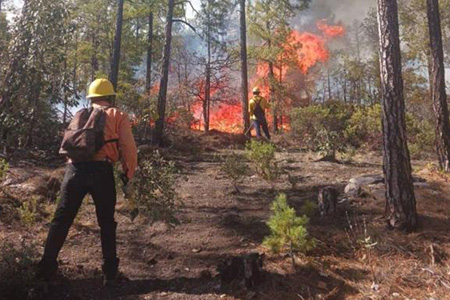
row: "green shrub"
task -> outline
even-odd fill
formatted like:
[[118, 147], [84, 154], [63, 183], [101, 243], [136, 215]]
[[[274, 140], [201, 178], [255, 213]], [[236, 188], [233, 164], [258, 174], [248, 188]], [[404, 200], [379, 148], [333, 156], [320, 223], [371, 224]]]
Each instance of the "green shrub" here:
[[273, 144], [262, 141], [254, 140], [250, 140], [246, 145], [246, 150], [245, 152], [246, 156], [251, 162], [254, 167], [257, 174], [264, 180], [268, 182], [273, 186], [274, 182], [279, 178], [281, 173], [277, 163], [275, 160], [276, 147]]
[[335, 158], [336, 152], [345, 150], [346, 141], [345, 130], [353, 111], [353, 107], [344, 103], [334, 102], [330, 102], [325, 105], [313, 105], [306, 107], [293, 109], [291, 113], [291, 132], [294, 137], [302, 140], [308, 149], [314, 151], [318, 151], [326, 157]]
[[433, 125], [430, 121], [426, 120], [420, 120], [415, 116], [407, 112], [406, 117], [406, 122], [407, 130], [408, 144], [410, 152], [412, 158], [420, 158], [424, 154], [433, 152], [434, 150], [435, 133]]
[[20, 247], [16, 247], [12, 243], [4, 242], [0, 247], [0, 276], [1, 280], [0, 289], [0, 298], [14, 300], [23, 300], [32, 298], [31, 292], [35, 284], [35, 279], [34, 266], [38, 258], [38, 252], [36, 246], [23, 241]]
[[30, 227], [36, 223], [37, 213], [37, 207], [38, 205], [37, 200], [39, 200], [35, 197], [34, 196], [31, 200], [23, 202], [21, 207], [18, 208], [18, 211], [22, 224], [28, 227]]
[[231, 180], [236, 192], [241, 193], [238, 187], [238, 183], [240, 183], [244, 177], [248, 174], [248, 165], [244, 162], [244, 158], [242, 156], [235, 153], [231, 153], [233, 154], [227, 156], [225, 160], [221, 166], [221, 171]]
[[135, 203], [139, 212], [150, 218], [151, 222], [163, 221], [172, 226], [180, 223], [175, 215], [179, 203], [176, 196], [175, 185], [175, 180], [176, 170], [173, 162], [165, 160], [157, 150], [144, 153], [140, 153], [139, 164], [139, 169], [131, 183], [130, 183], [132, 191], [130, 194], [132, 199]]
[[382, 143], [382, 113], [380, 104], [376, 104], [372, 106], [363, 106], [357, 107], [355, 111], [349, 120], [348, 125], [345, 131], [347, 140], [351, 146], [356, 148], [365, 147], [372, 149], [381, 149]]
[[306, 227], [309, 222], [309, 218], [306, 216], [298, 217], [294, 209], [287, 204], [287, 199], [285, 194], [280, 194], [271, 205], [271, 209], [273, 213], [267, 224], [271, 231], [271, 235], [265, 238], [263, 244], [269, 248], [272, 252], [277, 253], [284, 251], [288, 251], [293, 264], [295, 265], [294, 257], [296, 253], [304, 253], [312, 249], [315, 245], [314, 240], [309, 238], [307, 229]]

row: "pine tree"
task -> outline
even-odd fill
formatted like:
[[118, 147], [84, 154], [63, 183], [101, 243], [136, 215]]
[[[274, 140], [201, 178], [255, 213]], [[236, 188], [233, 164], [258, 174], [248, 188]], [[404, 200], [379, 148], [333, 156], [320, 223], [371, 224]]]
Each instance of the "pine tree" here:
[[444, 56], [443, 51], [441, 26], [438, 0], [427, 0], [428, 16], [431, 53], [431, 72], [432, 78], [430, 78], [431, 86], [431, 94], [434, 106], [435, 118], [436, 145], [440, 168], [446, 172], [450, 172], [450, 135], [449, 114], [447, 100], [445, 79]]
[[410, 231], [415, 229], [417, 225], [416, 203], [412, 179], [410, 159], [406, 137], [405, 106], [403, 95], [403, 85], [401, 59], [397, 7], [397, 0], [378, 0], [378, 13], [380, 40], [380, 54], [381, 76], [383, 96], [382, 104], [383, 108], [383, 146], [384, 170], [386, 190], [386, 204], [388, 225], [393, 228]]
[[225, 38], [227, 26], [226, 25], [227, 18], [230, 13], [232, 3], [230, 1], [220, 0], [203, 0], [201, 3], [201, 9], [198, 16], [199, 32], [203, 39], [206, 45], [206, 58], [203, 63], [205, 69], [204, 74], [205, 78], [203, 104], [204, 126], [205, 131], [209, 132], [210, 115], [212, 80], [220, 77], [220, 73], [228, 63], [228, 59], [226, 57], [226, 42]]
[[310, 0], [285, 1], [271, 0], [255, 0], [249, 8], [249, 32], [258, 39], [262, 41], [262, 45], [254, 47], [251, 51], [252, 57], [267, 63], [269, 72], [267, 80], [269, 85], [269, 98], [272, 104], [273, 128], [276, 133], [278, 130], [279, 105], [281, 105], [281, 99], [275, 99], [280, 98], [282, 86], [276, 73], [281, 74], [285, 63], [280, 57], [284, 51], [288, 43], [288, 37], [291, 31], [290, 27], [289, 20], [295, 13], [308, 7]]
[[287, 198], [285, 194], [280, 194], [271, 205], [271, 209], [273, 213], [267, 224], [271, 232], [271, 235], [265, 238], [263, 244], [275, 253], [279, 253], [284, 250], [287, 250], [291, 258], [292, 264], [295, 265], [295, 253], [304, 253], [312, 249], [315, 245], [314, 240], [310, 238], [306, 227], [309, 222], [309, 218], [306, 216], [298, 217], [294, 209], [287, 204]]

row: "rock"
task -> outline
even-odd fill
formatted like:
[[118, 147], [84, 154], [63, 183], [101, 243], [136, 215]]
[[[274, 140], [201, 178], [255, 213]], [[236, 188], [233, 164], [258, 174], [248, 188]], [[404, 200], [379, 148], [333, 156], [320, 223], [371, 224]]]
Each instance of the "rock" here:
[[360, 186], [355, 182], [351, 182], [345, 187], [344, 192], [345, 194], [350, 197], [358, 197], [361, 193], [361, 186]]
[[358, 186], [362, 186], [366, 185], [383, 183], [384, 182], [384, 178], [382, 175], [374, 174], [372, 175], [365, 175], [358, 177], [353, 178], [348, 182], [357, 184]]

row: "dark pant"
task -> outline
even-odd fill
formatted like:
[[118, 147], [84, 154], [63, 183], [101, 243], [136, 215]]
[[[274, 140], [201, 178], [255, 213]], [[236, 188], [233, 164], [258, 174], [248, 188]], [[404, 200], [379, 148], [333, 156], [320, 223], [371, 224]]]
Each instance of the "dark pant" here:
[[116, 275], [119, 261], [117, 257], [116, 248], [116, 230], [117, 224], [114, 219], [116, 196], [113, 168], [111, 164], [107, 162], [97, 161], [67, 164], [66, 172], [61, 191], [61, 198], [53, 218], [45, 246], [44, 255], [39, 267], [43, 269], [44, 277], [49, 277], [56, 271], [57, 265], [56, 261], [59, 253], [68, 234], [69, 229], [73, 223], [84, 198], [88, 193], [91, 194], [95, 204], [97, 220], [100, 227], [103, 262], [102, 268], [106, 277], [112, 277]]
[[257, 137], [261, 137], [261, 126], [263, 130], [266, 137], [270, 140], [270, 135], [267, 122], [264, 118], [264, 120], [254, 120], [253, 123], [253, 127], [255, 128], [256, 134]]

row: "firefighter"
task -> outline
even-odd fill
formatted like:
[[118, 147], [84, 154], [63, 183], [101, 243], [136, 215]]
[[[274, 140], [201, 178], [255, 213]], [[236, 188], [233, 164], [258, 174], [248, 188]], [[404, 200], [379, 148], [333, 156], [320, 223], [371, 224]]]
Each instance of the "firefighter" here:
[[[116, 223], [114, 217], [116, 201], [116, 192], [113, 168], [113, 164], [120, 159], [124, 172], [124, 176], [128, 181], [133, 177], [137, 164], [137, 151], [130, 124], [128, 115], [112, 105], [115, 95], [113, 85], [106, 79], [97, 79], [90, 84], [87, 97], [91, 102], [94, 111], [102, 110], [104, 123], [102, 121], [103, 138], [106, 142], [100, 145], [101, 149], [88, 159], [79, 161], [68, 160], [65, 176], [61, 188], [61, 197], [53, 217], [46, 242], [43, 256], [38, 266], [38, 277], [48, 282], [58, 269], [57, 258], [84, 197], [88, 194], [92, 196], [95, 206], [97, 219], [100, 229], [103, 260], [102, 266], [103, 276], [103, 285], [108, 286], [113, 285], [118, 275], [119, 260], [116, 250]], [[79, 122], [76, 114], [72, 123]]]
[[258, 87], [254, 87], [253, 92], [253, 96], [249, 102], [249, 111], [253, 126], [255, 129], [257, 137], [261, 137], [261, 126], [266, 137], [270, 140], [270, 135], [266, 118], [265, 114], [265, 110], [270, 108], [270, 104], [268, 103], [266, 99], [259, 95], [262, 93]]

